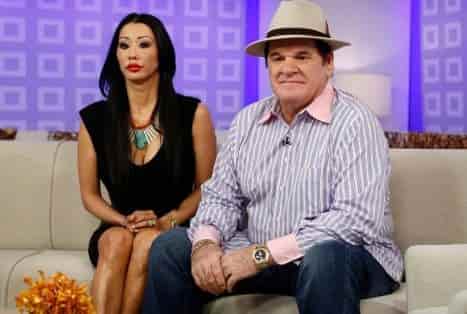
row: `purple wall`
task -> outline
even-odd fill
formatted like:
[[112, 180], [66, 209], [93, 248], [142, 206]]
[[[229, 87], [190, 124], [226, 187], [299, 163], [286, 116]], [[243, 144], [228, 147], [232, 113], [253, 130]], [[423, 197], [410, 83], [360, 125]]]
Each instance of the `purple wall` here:
[[[270, 94], [268, 78], [262, 60], [245, 59], [244, 49], [246, 38], [250, 41], [263, 36], [279, 0], [0, 0], [0, 127], [15, 126], [21, 129], [76, 129], [78, 122], [77, 111], [87, 103], [101, 98], [97, 88], [97, 79], [113, 28], [124, 15], [132, 11], [153, 13], [165, 22], [172, 36], [177, 52], [177, 65], [176, 86], [179, 91], [199, 97], [207, 103], [218, 128], [226, 128], [235, 114], [246, 103]], [[463, 0], [362, 0], [358, 1], [316, 0], [328, 14], [333, 34], [340, 38], [350, 41], [353, 45], [336, 53], [336, 71], [381, 73], [392, 77], [392, 114], [382, 120], [385, 130], [406, 131], [409, 127], [409, 108], [409, 89], [410, 63], [411, 22], [410, 11], [411, 3], [419, 3], [421, 55], [419, 59], [421, 78], [421, 100], [417, 102], [417, 116], [423, 124], [426, 131], [457, 133], [466, 132], [467, 128], [465, 89], [467, 84], [465, 79], [466, 29], [467, 11]]]
[[243, 86], [244, 68], [245, 5], [248, 0], [55, 0], [0, 0], [0, 127], [12, 126], [22, 129], [75, 130], [78, 125], [77, 111], [88, 103], [101, 98], [97, 86], [97, 80], [113, 30], [120, 19], [130, 11], [149, 12], [161, 18], [169, 30], [177, 52], [177, 72], [175, 84], [178, 91], [198, 97], [207, 103], [218, 128], [225, 128], [243, 104], [244, 94]]
[[467, 129], [466, 104], [465, 92], [467, 88], [467, 82], [465, 77], [467, 62], [466, 63], [467, 48], [466, 44], [467, 38], [467, 19], [466, 0], [421, 0], [421, 10], [422, 78], [422, 99], [424, 111], [424, 125], [426, 131], [450, 133], [465, 133]]

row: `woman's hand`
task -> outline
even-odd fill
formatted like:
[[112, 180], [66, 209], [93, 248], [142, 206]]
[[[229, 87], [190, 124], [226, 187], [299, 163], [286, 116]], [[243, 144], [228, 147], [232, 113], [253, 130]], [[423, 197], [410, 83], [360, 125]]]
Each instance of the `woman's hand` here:
[[177, 217], [177, 211], [178, 210], [174, 209], [161, 217], [158, 219], [157, 224], [160, 230], [163, 231], [167, 231], [173, 228], [179, 224], [179, 221]]
[[132, 232], [136, 233], [141, 230], [139, 229], [146, 228], [154, 228], [157, 224], [157, 217], [152, 210], [136, 210], [131, 214], [127, 216], [127, 225], [126, 227]]

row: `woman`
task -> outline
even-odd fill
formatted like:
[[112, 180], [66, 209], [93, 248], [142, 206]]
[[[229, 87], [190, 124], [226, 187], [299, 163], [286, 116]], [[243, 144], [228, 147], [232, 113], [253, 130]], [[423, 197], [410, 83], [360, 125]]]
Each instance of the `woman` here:
[[[186, 224], [195, 213], [200, 197], [200, 186], [211, 174], [216, 152], [214, 132], [208, 110], [196, 99], [180, 95], [175, 92], [172, 81], [175, 73], [175, 52], [167, 31], [160, 20], [151, 15], [131, 13], [122, 20], [115, 31], [99, 80], [99, 87], [106, 100], [91, 104], [80, 111], [81, 119], [78, 144], [78, 163], [81, 197], [86, 209], [103, 221], [90, 239], [89, 248], [90, 259], [96, 268], [92, 284], [91, 292], [98, 313], [138, 313], [146, 278], [147, 257], [152, 241], [161, 233], [180, 224]], [[106, 203], [101, 194], [99, 181], [104, 183], [109, 193], [111, 203]]]

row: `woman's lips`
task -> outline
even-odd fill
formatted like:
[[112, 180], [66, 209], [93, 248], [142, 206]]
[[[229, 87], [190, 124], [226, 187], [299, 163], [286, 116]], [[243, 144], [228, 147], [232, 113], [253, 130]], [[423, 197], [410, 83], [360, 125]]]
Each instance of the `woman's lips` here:
[[131, 72], [137, 72], [141, 70], [142, 66], [140, 66], [135, 64], [131, 64], [126, 67], [128, 71], [129, 70]]

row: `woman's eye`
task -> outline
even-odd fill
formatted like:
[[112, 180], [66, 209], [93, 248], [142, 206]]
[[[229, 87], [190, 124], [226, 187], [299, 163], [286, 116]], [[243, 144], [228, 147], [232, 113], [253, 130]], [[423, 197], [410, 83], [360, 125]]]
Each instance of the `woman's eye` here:
[[118, 44], [118, 47], [121, 49], [127, 49], [129, 47], [127, 43], [122, 42]]
[[147, 42], [144, 42], [140, 43], [140, 45], [141, 48], [146, 48], [150, 47], [151, 43]]

